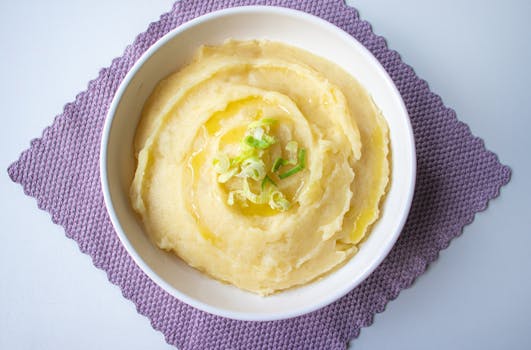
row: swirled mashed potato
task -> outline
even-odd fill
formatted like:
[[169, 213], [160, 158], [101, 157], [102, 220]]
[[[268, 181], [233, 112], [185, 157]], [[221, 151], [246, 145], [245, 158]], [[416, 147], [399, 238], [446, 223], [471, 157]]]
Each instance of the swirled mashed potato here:
[[358, 245], [379, 215], [379, 205], [385, 193], [389, 177], [387, 124], [371, 98], [356, 80], [335, 64], [298, 48], [271, 41], [230, 41], [218, 46], [201, 46], [190, 64], [160, 82], [145, 104], [136, 134], [134, 149], [138, 162], [130, 193], [133, 208], [140, 216], [147, 232], [160, 248], [173, 252], [189, 264], [215, 278], [246, 290], [265, 295], [312, 281], [345, 262], [356, 253]]

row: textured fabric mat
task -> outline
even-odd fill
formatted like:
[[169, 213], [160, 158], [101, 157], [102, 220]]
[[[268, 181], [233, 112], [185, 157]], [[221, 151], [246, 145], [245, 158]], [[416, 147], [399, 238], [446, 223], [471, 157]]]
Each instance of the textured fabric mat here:
[[[446, 108], [438, 96], [430, 92], [427, 83], [417, 77], [412, 69], [401, 61], [399, 54], [388, 49], [383, 38], [375, 35], [367, 22], [360, 20], [357, 12], [339, 0], [330, 1], [264, 0], [226, 0], [216, 1], [187, 0], [175, 3], [172, 10], [150, 25], [147, 31], [139, 35], [131, 46], [127, 47], [123, 56], [114, 60], [110, 67], [102, 70], [97, 78], [89, 83], [88, 89], [78, 95], [43, 133], [42, 137], [32, 141], [30, 146], [8, 170], [12, 179], [23, 186], [25, 193], [36, 198], [40, 208], [51, 213], [53, 222], [63, 226], [67, 236], [77, 242], [81, 251], [91, 256], [95, 266], [106, 271], [110, 281], [120, 287], [124, 296], [136, 304], [138, 312], [149, 318], [154, 328], [162, 332], [168, 342], [182, 349], [344, 349], [349, 340], [358, 336], [361, 328], [372, 324], [375, 313], [383, 311], [388, 301], [393, 299], [413, 282], [464, 227], [472, 221], [475, 213], [485, 209], [489, 200], [498, 195], [500, 187], [509, 181], [510, 170], [499, 163], [495, 155], [485, 149], [482, 140], [473, 136], [466, 125], [458, 121], [453, 110]], [[416, 140], [418, 164], [417, 183], [412, 209], [405, 227], [397, 243], [387, 258], [365, 282], [337, 302], [306, 316], [275, 322], [240, 322], [206, 314], [182, 303], [162, 290], [139, 269], [125, 251], [113, 229], [105, 209], [99, 178], [99, 157], [100, 139], [105, 116], [118, 85], [141, 54], [160, 37], [182, 23], [202, 14], [223, 8], [250, 4], [267, 4], [294, 8], [320, 16], [349, 32], [375, 55], [391, 76], [402, 95], [410, 115]]]

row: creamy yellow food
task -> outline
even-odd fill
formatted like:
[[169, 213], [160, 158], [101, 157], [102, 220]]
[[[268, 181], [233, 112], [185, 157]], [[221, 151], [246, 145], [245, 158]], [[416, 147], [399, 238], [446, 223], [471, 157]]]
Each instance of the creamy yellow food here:
[[162, 249], [173, 252], [190, 265], [219, 280], [262, 295], [266, 295], [312, 281], [344, 263], [357, 252], [358, 246], [379, 216], [379, 206], [384, 197], [389, 177], [387, 124], [369, 95], [355, 79], [335, 64], [301, 49], [270, 41], [230, 41], [221, 45], [200, 47], [191, 63], [158, 83], [145, 105], [135, 138], [134, 151], [138, 163], [130, 191], [132, 205], [152, 239]]

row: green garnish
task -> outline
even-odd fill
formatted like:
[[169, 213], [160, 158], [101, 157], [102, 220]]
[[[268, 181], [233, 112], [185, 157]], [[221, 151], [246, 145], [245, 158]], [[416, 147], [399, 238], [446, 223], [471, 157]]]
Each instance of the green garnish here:
[[288, 164], [295, 165], [297, 161], [297, 155], [298, 143], [295, 141], [290, 141], [286, 144], [285, 148], [288, 153], [289, 157], [287, 163]]
[[266, 149], [276, 142], [276, 140], [274, 140], [258, 139], [250, 135], [249, 135], [244, 138], [244, 143], [249, 146], [253, 148], [262, 149]]
[[[217, 179], [218, 183], [225, 183], [234, 177], [241, 178], [242, 189], [230, 191], [226, 203], [232, 206], [237, 201], [246, 207], [249, 203], [260, 204], [268, 204], [273, 210], [286, 211], [291, 207], [291, 203], [279, 189], [276, 183], [268, 173], [263, 157], [269, 147], [277, 143], [277, 139], [269, 134], [270, 126], [276, 123], [276, 119], [264, 118], [248, 124], [247, 130], [240, 146], [240, 152], [236, 157], [230, 158], [224, 154], [217, 155], [213, 162], [214, 171], [218, 174]], [[282, 180], [299, 172], [305, 168], [306, 160], [306, 150], [298, 147], [298, 143], [292, 140], [287, 143], [285, 147], [287, 158], [277, 157], [271, 167], [270, 172], [276, 174]], [[251, 189], [250, 180], [260, 183], [260, 192], [254, 193]], [[279, 175], [280, 168], [287, 165], [294, 165], [291, 169]]]
[[238, 168], [231, 168], [231, 162], [227, 155], [223, 154], [219, 154], [214, 158], [213, 163], [215, 172], [219, 174], [218, 179], [217, 177], [218, 182], [223, 183], [227, 182], [231, 178], [238, 172]]
[[229, 193], [227, 201], [227, 204], [232, 205], [230, 206], [234, 205], [235, 201], [235, 197], [236, 197], [245, 205], [243, 206], [247, 206], [245, 201], [246, 199], [246, 195], [245, 197], [244, 191], [240, 190], [230, 191]]
[[[284, 211], [288, 210], [290, 208], [291, 204], [285, 197], [283, 193], [278, 190], [271, 190], [271, 186], [268, 190], [261, 189], [263, 190], [258, 194], [253, 193], [247, 180], [243, 180], [243, 190], [237, 190], [229, 192], [227, 203], [232, 206], [235, 202], [235, 198], [241, 201], [244, 206], [248, 206], [247, 205], [246, 201], [256, 204], [267, 204], [273, 209]], [[273, 185], [274, 183], [270, 178], [269, 180]], [[267, 176], [264, 180], [268, 178]]]
[[262, 156], [262, 151], [258, 151], [252, 147], [248, 147], [246, 144], [242, 144], [242, 150], [240, 154], [234, 158], [230, 159], [231, 166], [237, 166], [243, 162], [245, 160], [251, 157], [257, 156], [260, 157]]
[[237, 176], [244, 178], [250, 178], [256, 181], [263, 179], [266, 174], [265, 165], [262, 159], [257, 157], [251, 157], [242, 161], [241, 166], [241, 171]]
[[230, 169], [226, 172], [219, 175], [217, 179], [218, 182], [221, 183], [225, 183], [238, 173], [238, 169], [237, 168], [233, 168], [231, 169]]
[[262, 138], [263, 140], [271, 145], [275, 144], [277, 142], [276, 138], [265, 133], [264, 135], [263, 133], [263, 138]]
[[281, 211], [285, 211], [288, 210], [291, 205], [291, 204], [285, 197], [283, 193], [277, 190], [273, 191], [270, 195], [269, 203], [268, 203], [272, 209], [276, 209]]
[[292, 165], [296, 165], [297, 163], [297, 153], [298, 145], [296, 141], [290, 141], [286, 144], [285, 148], [288, 153], [288, 160], [285, 159], [280, 157], [275, 160], [272, 167], [272, 172], [277, 172], [282, 166], [290, 164]]
[[219, 154], [213, 159], [214, 170], [219, 174], [226, 172], [229, 169], [230, 165], [230, 161], [227, 155], [223, 154]]
[[280, 180], [281, 179], [284, 179], [289, 177], [303, 170], [304, 168], [299, 165], [297, 165], [285, 173], [279, 175]]
[[280, 167], [286, 165], [287, 163], [288, 162], [284, 159], [280, 157], [274, 161], [271, 171], [273, 172], [277, 172]]
[[255, 204], [266, 204], [268, 201], [269, 197], [267, 192], [263, 191], [258, 194], [256, 194], [252, 191], [248, 182], [246, 178], [243, 182], [243, 192], [246, 198], [246, 199]]
[[263, 192], [267, 184], [268, 183], [276, 187], [277, 187], [277, 184], [267, 175], [266, 175], [263, 180], [261, 184], [261, 189]]
[[305, 168], [305, 164], [306, 150], [303, 148], [301, 148], [298, 153], [298, 162], [297, 166], [294, 167], [288, 171], [284, 173], [279, 175], [279, 179], [284, 179], [293, 175], [301, 171]]
[[304, 168], [306, 164], [306, 150], [303, 148], [299, 150], [298, 155], [298, 161], [300, 166], [304, 169]]

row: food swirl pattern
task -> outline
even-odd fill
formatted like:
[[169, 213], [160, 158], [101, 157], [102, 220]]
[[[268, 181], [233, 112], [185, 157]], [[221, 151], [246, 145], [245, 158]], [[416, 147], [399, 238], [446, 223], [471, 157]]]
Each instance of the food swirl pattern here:
[[[387, 125], [371, 98], [358, 82], [336, 65], [307, 52], [284, 44], [266, 41], [228, 41], [221, 46], [202, 46], [190, 64], [159, 83], [145, 105], [137, 132], [134, 147], [138, 162], [130, 193], [133, 207], [140, 216], [147, 231], [160, 248], [174, 252], [190, 265], [220, 280], [263, 295], [310, 282], [344, 263], [356, 253], [359, 244], [379, 215], [379, 209], [389, 178]], [[243, 165], [235, 160], [245, 147], [254, 152], [250, 157], [264, 173], [250, 179], [243, 175]], [[266, 134], [272, 141], [263, 146], [245, 146], [241, 141], [254, 135], [259, 138]], [[275, 160], [291, 158], [289, 144], [299, 149], [299, 159], [275, 165]], [[231, 170], [219, 169], [220, 159], [230, 159]], [[251, 199], [261, 193], [265, 196], [264, 202]], [[232, 173], [220, 180], [223, 171]], [[287, 175], [297, 163], [299, 167]], [[270, 183], [264, 182], [266, 172]]]

